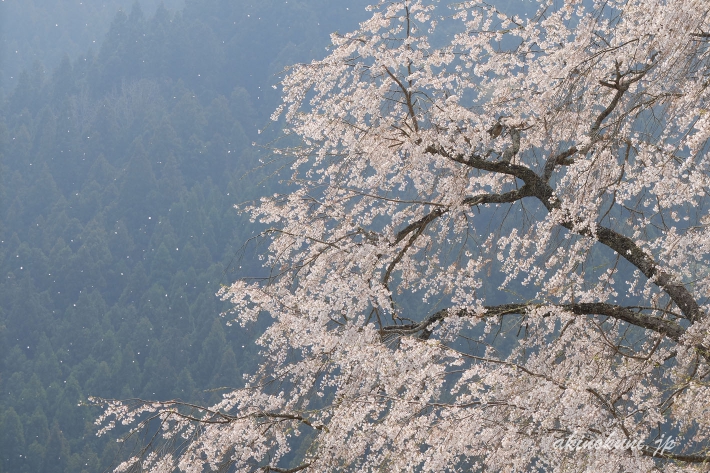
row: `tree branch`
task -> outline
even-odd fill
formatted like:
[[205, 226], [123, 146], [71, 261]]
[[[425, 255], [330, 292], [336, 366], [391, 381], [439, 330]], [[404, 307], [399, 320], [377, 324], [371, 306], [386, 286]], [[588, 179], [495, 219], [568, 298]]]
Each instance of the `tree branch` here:
[[406, 104], [408, 108], [408, 111], [413, 122], [414, 131], [418, 131], [419, 127], [418, 122], [415, 115], [413, 103], [411, 99], [411, 93], [404, 85], [389, 69], [390, 68], [384, 67], [385, 71], [391, 78], [399, 87], [401, 89], [406, 100]]
[[677, 454], [662, 452], [664, 453], [654, 453], [651, 446], [649, 449], [641, 449], [640, 452], [645, 456], [649, 456], [654, 458], [658, 458], [676, 461], [679, 461], [691, 463], [710, 463], [710, 456], [699, 455], [685, 454]]
[[572, 146], [572, 147], [565, 151], [552, 156], [547, 159], [544, 169], [543, 174], [543, 179], [547, 182], [550, 178], [554, 170], [555, 166], [560, 165], [568, 165], [573, 164], [574, 160], [570, 157], [579, 151], [576, 146]]
[[304, 470], [310, 467], [312, 463], [306, 463], [299, 466], [289, 469], [271, 466], [266, 466], [262, 468], [265, 473], [272, 473], [270, 472], [279, 473], [296, 473]]
[[[529, 186], [524, 186], [519, 189], [501, 194], [481, 194], [464, 199], [462, 204], [466, 206], [474, 206], [482, 204], [499, 203], [511, 203], [526, 197], [534, 195]], [[401, 242], [407, 235], [416, 230], [424, 230], [426, 226], [437, 218], [447, 213], [449, 209], [440, 207], [412, 223], [397, 233], [394, 244]]]
[[[558, 224], [574, 233], [594, 239], [615, 251], [636, 267], [649, 279], [668, 294], [671, 299], [675, 302], [688, 320], [694, 321], [703, 315], [698, 304], [693, 296], [682, 283], [677, 282], [672, 275], [660, 269], [657, 263], [640, 248], [632, 239], [604, 226], [597, 226], [596, 231], [592, 232], [589, 228], [576, 228], [573, 219], [569, 217]], [[466, 157], [462, 155], [452, 155], [440, 148], [430, 145], [426, 147], [427, 152], [440, 155], [476, 169], [507, 174], [522, 180], [525, 184], [519, 191], [524, 191], [522, 197], [534, 196], [551, 212], [562, 207], [560, 200], [552, 198], [554, 194], [552, 187], [541, 177], [526, 166], [500, 162], [489, 162], [475, 154]], [[437, 209], [419, 221], [412, 224], [398, 233], [398, 237], [406, 235], [405, 231], [425, 219], [427, 224], [445, 212], [441, 209]]]
[[304, 424], [317, 430], [323, 430], [327, 432], [328, 430], [326, 426], [322, 424], [318, 425], [314, 425], [310, 420], [300, 415], [294, 414], [271, 413], [265, 412], [260, 412], [253, 417], [261, 417], [277, 419], [290, 420], [295, 420], [299, 421]]
[[[645, 314], [622, 306], [604, 303], [575, 303], [551, 306], [560, 308], [578, 315], [598, 315], [607, 316], [643, 328], [659, 333], [677, 342], [685, 332], [684, 328], [675, 322]], [[379, 332], [384, 337], [395, 334], [409, 336], [419, 334], [420, 339], [428, 339], [433, 331], [432, 326], [436, 323], [450, 316], [459, 317], [490, 317], [515, 314], [524, 315], [535, 309], [538, 309], [545, 306], [543, 304], [505, 304], [493, 306], [484, 306], [484, 313], [478, 313], [465, 309], [453, 310], [443, 309], [429, 316], [419, 323], [383, 327]]]
[[[614, 96], [609, 104], [596, 118], [590, 129], [591, 142], [581, 150], [574, 146], [567, 150], [557, 155], [550, 156], [545, 163], [543, 174], [543, 179], [548, 182], [556, 165], [568, 165], [572, 163], [571, 156], [579, 151], [584, 154], [596, 143], [600, 140], [600, 136], [599, 131], [604, 120], [616, 109], [624, 94], [629, 89], [630, 85], [639, 80], [649, 71], [653, 64], [647, 66], [643, 69], [639, 71], [628, 71], [622, 74], [620, 71], [620, 64], [616, 62], [615, 78], [613, 82], [609, 82], [602, 80], [598, 81], [601, 85], [616, 90]], [[630, 74], [635, 74], [631, 79], [624, 81], [621, 79]]]

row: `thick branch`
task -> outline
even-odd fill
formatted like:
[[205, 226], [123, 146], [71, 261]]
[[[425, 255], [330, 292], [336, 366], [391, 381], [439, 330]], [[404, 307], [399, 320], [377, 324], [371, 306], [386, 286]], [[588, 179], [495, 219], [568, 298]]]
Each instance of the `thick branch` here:
[[[607, 316], [646, 329], [659, 333], [677, 342], [685, 332], [684, 328], [674, 322], [635, 311], [627, 307], [604, 303], [577, 303], [573, 304], [565, 304], [549, 307], [557, 307], [578, 315], [598, 315]], [[452, 311], [448, 309], [443, 309], [429, 316], [421, 322], [414, 324], [401, 325], [384, 327], [380, 331], [381, 335], [386, 336], [395, 334], [404, 335], [414, 335], [419, 334], [420, 339], [428, 339], [431, 335], [433, 325], [449, 316], [464, 317], [488, 317], [517, 314], [523, 315], [544, 306], [540, 304], [503, 304], [501, 305], [484, 307], [485, 312], [479, 313], [463, 309]]]
[[398, 232], [394, 244], [401, 242], [405, 237], [413, 231], [418, 230], [416, 231], [423, 230], [430, 223], [439, 217], [447, 212], [447, 209], [442, 208], [438, 208], [421, 218], [410, 224], [406, 227]]
[[[511, 203], [526, 197], [534, 195], [528, 186], [524, 186], [519, 189], [501, 194], [481, 194], [464, 199], [463, 205], [468, 206], [474, 206], [482, 204], [499, 203]], [[417, 220], [398, 232], [395, 240], [395, 244], [399, 243], [408, 235], [414, 231], [424, 230], [426, 226], [437, 218], [447, 213], [449, 209], [440, 207], [421, 218]]]
[[[559, 224], [570, 231], [596, 240], [612, 249], [636, 267], [648, 278], [667, 293], [680, 309], [686, 318], [692, 321], [696, 320], [703, 314], [693, 295], [682, 284], [676, 281], [672, 275], [661, 270], [653, 259], [649, 256], [631, 239], [604, 226], [598, 226], [595, 233], [588, 228], [576, 228], [572, 219], [569, 217]], [[470, 156], [452, 155], [440, 148], [431, 145], [426, 148], [427, 152], [445, 157], [477, 169], [510, 175], [522, 180], [525, 184], [519, 191], [525, 190], [525, 196], [534, 196], [550, 211], [562, 208], [559, 200], [553, 198], [554, 193], [552, 187], [541, 177], [527, 167], [503, 162], [490, 162], [475, 154]], [[426, 216], [426, 225], [445, 212], [438, 209]], [[398, 236], [410, 227], [417, 224], [416, 222], [400, 232]]]
[[691, 33], [691, 36], [695, 37], [704, 38], [710, 38], [710, 33], [703, 32], [701, 33]]
[[[674, 280], [673, 276], [659, 269], [657, 265], [633, 240], [606, 227], [601, 226], [597, 228], [596, 239], [618, 253], [639, 269], [644, 275], [664, 290], [679, 307], [687, 319], [695, 321], [703, 314], [693, 295], [682, 284]], [[562, 226], [573, 231], [571, 223], [566, 223]], [[591, 232], [582, 232], [586, 234]], [[588, 234], [585, 236], [593, 236]]]
[[306, 463], [299, 466], [292, 468], [288, 469], [271, 466], [267, 466], [262, 468], [265, 473], [275, 472], [273, 473], [296, 473], [304, 470], [310, 467], [311, 465], [310, 463]]
[[543, 175], [543, 179], [547, 182], [550, 178], [554, 170], [555, 166], [560, 165], [568, 165], [573, 164], [574, 160], [570, 157], [578, 152], [578, 148], [575, 146], [573, 146], [567, 150], [556, 155], [550, 156], [547, 160], [544, 168]]
[[699, 455], [685, 454], [674, 454], [669, 452], [659, 453], [661, 452], [655, 453], [653, 447], [648, 447], [650, 448], [640, 450], [643, 455], [658, 458], [669, 460], [678, 461], [689, 463], [701, 463], [705, 464], [710, 463], [710, 456]]
[[262, 417], [275, 419], [292, 420], [296, 420], [315, 429], [319, 430], [323, 430], [327, 431], [327, 427], [323, 424], [319, 425], [315, 425], [308, 419], [300, 415], [291, 414], [275, 413], [262, 412], [254, 416], [257, 417]]
[[463, 154], [451, 154], [441, 147], [430, 145], [424, 149], [428, 153], [438, 155], [469, 166], [476, 169], [510, 175], [519, 178], [527, 183], [538, 177], [532, 170], [525, 166], [510, 163], [503, 161], [487, 161], [484, 156], [476, 154], [465, 155]]

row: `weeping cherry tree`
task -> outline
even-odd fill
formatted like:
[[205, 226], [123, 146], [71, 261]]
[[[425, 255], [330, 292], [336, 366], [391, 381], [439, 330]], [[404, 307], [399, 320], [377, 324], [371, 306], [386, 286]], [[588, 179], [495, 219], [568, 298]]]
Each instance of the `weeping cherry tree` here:
[[268, 316], [269, 326], [257, 342], [263, 347], [261, 368], [215, 406], [197, 406], [178, 401], [103, 401], [102, 433], [120, 424], [130, 425], [133, 435], [148, 428], [152, 435], [117, 471], [253, 472], [394, 471], [586, 471], [590, 472], [707, 471], [710, 452], [710, 201], [710, 4], [703, 0], [543, 0], [504, 8], [476, 0], [445, 7], [422, 0], [397, 0], [370, 7], [373, 15], [354, 32], [334, 35], [326, 59], [292, 67], [282, 80], [283, 104], [274, 114], [292, 146], [271, 150], [282, 162], [282, 191], [242, 210], [268, 227], [267, 278], [236, 281], [219, 294], [233, 304], [229, 319], [244, 326]]

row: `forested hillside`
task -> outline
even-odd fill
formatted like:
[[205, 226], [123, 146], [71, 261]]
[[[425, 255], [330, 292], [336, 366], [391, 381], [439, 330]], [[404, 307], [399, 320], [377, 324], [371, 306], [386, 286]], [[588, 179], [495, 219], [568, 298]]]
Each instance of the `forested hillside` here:
[[[219, 314], [225, 308], [215, 296], [221, 284], [260, 270], [252, 247], [242, 245], [259, 230], [237, 214], [232, 205], [263, 195], [267, 170], [258, 166], [266, 151], [254, 145], [274, 135], [274, 126], [261, 134], [278, 99], [275, 74], [288, 64], [323, 56], [329, 31], [350, 28], [364, 15], [364, 2], [349, 2], [347, 6], [325, 0], [248, 2], [225, 0], [189, 0], [180, 12], [158, 5], [147, 16], [137, 3], [129, 12], [117, 11], [98, 48], [76, 56], [76, 49], [90, 29], [73, 38], [52, 38], [49, 30], [16, 35], [17, 47], [38, 57], [17, 79], [17, 85], [4, 96], [0, 111], [0, 473], [99, 471], [115, 462], [120, 444], [94, 435], [96, 411], [82, 404], [88, 396], [172, 399], [208, 402], [221, 395], [217, 388], [238, 386], [253, 363], [255, 352], [249, 348], [258, 331], [226, 327]], [[37, 2], [3, 2], [1, 7], [20, 18], [51, 18], [59, 12]], [[107, 7], [115, 12], [120, 1], [85, 8], [86, 20], [99, 25]], [[46, 47], [67, 48], [53, 69], [41, 61], [60, 52]], [[20, 64], [3, 59], [3, 75]], [[2, 47], [8, 51], [8, 32]]]
[[117, 10], [130, 11], [132, 4], [141, 7], [145, 13], [152, 16], [160, 4], [174, 10], [184, 5], [184, 0], [139, 0], [104, 0], [100, 2], [67, 0], [58, 0], [50, 2], [41, 0], [3, 0], [0, 4], [0, 95], [13, 89], [21, 71], [32, 66], [53, 69], [57, 67], [65, 54], [74, 59], [91, 47], [95, 52], [100, 46], [107, 30]]

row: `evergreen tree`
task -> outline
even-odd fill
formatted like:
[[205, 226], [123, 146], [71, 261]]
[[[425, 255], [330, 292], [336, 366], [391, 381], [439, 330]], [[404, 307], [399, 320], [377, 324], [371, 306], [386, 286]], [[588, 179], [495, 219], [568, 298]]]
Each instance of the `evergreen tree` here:
[[42, 473], [62, 473], [66, 471], [65, 468], [70, 456], [70, 446], [56, 420], [51, 428], [49, 440], [46, 446], [42, 468]]
[[4, 471], [9, 472], [22, 472], [26, 471], [27, 461], [27, 456], [23, 426], [20, 418], [14, 408], [10, 407], [0, 417], [0, 462]]

